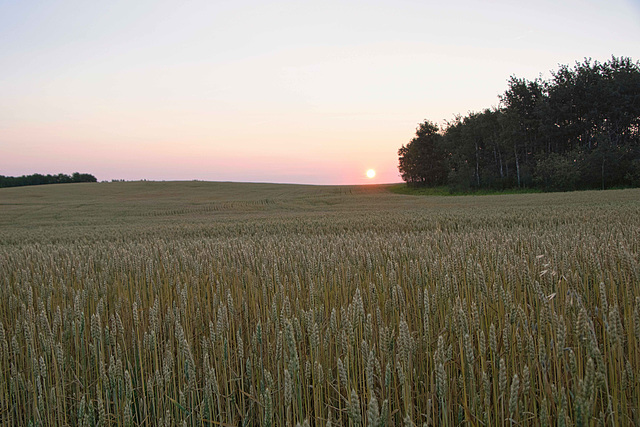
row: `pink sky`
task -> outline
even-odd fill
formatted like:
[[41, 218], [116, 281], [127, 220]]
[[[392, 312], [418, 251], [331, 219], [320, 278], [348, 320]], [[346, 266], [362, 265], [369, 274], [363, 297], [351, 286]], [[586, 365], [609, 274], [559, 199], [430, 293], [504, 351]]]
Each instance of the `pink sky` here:
[[[529, 78], [588, 56], [605, 62], [612, 54], [640, 59], [640, 11], [632, 1], [545, 1], [518, 5], [508, 1], [486, 2], [466, 0], [461, 3], [397, 1], [332, 1], [309, 3], [289, 1], [181, 2], [140, 0], [136, 2], [0, 2], [0, 174], [14, 176], [23, 174], [88, 172], [103, 180], [119, 179], [256, 181], [325, 184], [352, 184], [399, 181], [396, 151], [413, 137], [417, 124], [426, 118], [439, 123], [454, 116], [496, 105], [510, 75]], [[369, 167], [378, 171], [374, 181], [364, 177]]]

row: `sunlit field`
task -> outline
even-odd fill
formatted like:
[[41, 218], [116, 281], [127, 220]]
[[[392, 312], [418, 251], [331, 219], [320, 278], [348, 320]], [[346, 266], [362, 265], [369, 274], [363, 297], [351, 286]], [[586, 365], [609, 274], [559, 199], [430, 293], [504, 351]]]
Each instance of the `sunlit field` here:
[[93, 425], [273, 426], [574, 425], [640, 425], [640, 190], [486, 196], [410, 196], [390, 193], [385, 186], [338, 187], [190, 182], [68, 184], [0, 189], [0, 425]]

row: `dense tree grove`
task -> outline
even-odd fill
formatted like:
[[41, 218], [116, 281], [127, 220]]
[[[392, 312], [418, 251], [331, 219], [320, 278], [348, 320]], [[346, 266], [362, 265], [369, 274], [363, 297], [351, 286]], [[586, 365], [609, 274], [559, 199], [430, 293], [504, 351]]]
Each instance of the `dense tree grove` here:
[[439, 134], [439, 128], [434, 124], [426, 121], [417, 128], [416, 136], [407, 146], [403, 146], [399, 151], [400, 159], [400, 170], [403, 178], [406, 182], [421, 185], [438, 185], [444, 183], [446, 179], [446, 171], [441, 141], [443, 136]]
[[12, 187], [34, 185], [65, 183], [97, 182], [96, 177], [90, 174], [74, 172], [71, 176], [65, 174], [51, 175], [50, 174], [46, 175], [39, 174], [25, 175], [18, 177], [0, 176], [0, 188], [5, 187]]
[[551, 191], [628, 186], [640, 186], [640, 63], [627, 58], [612, 58], [603, 64], [587, 59], [573, 67], [562, 65], [549, 80], [536, 79], [532, 81], [511, 77], [498, 107], [457, 117], [440, 130], [428, 120], [418, 126], [415, 138], [399, 149], [399, 171], [409, 185], [426, 186], [446, 184], [453, 190], [463, 191], [484, 188], [500, 189], [521, 187], [538, 188]]

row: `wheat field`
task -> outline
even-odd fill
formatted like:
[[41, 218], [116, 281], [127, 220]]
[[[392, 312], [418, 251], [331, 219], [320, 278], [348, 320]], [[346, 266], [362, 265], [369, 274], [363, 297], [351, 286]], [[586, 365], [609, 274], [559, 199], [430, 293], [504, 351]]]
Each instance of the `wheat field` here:
[[415, 197], [390, 193], [385, 186], [320, 186], [187, 182], [71, 184], [0, 189], [0, 424], [5, 425], [353, 426], [640, 425], [640, 190], [488, 196]]

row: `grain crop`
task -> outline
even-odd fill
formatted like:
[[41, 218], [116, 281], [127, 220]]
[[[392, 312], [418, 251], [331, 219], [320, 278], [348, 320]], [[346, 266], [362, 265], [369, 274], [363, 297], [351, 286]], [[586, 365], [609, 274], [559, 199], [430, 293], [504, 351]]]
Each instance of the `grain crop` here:
[[640, 190], [488, 196], [420, 197], [392, 194], [383, 186], [339, 187], [185, 182], [139, 182], [59, 185], [0, 189], [0, 425], [75, 425], [290, 426], [619, 425], [640, 425]]

